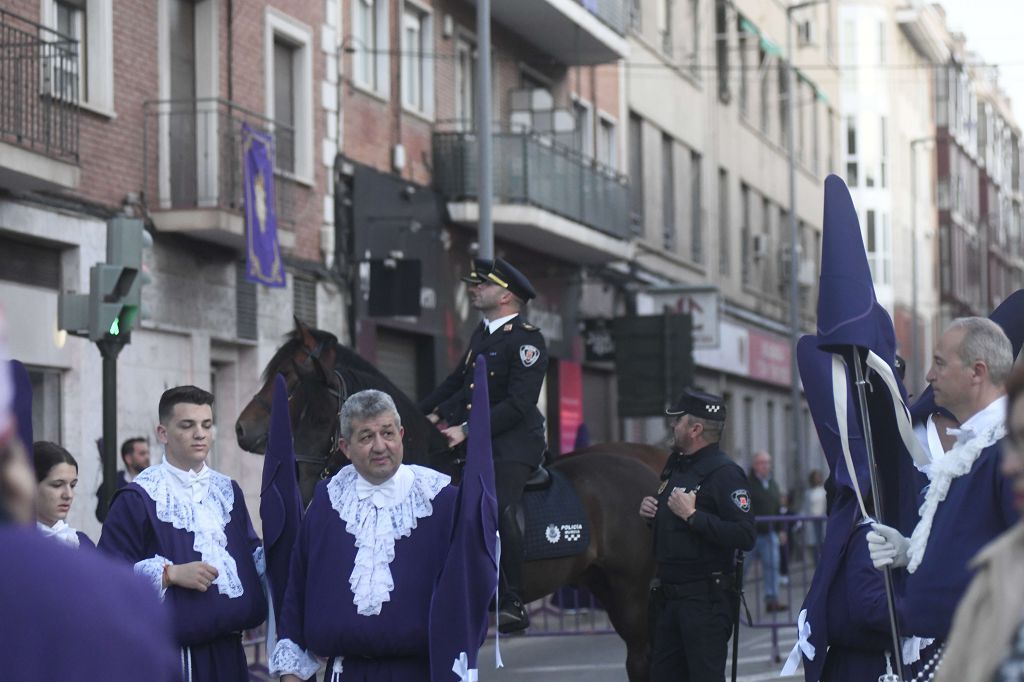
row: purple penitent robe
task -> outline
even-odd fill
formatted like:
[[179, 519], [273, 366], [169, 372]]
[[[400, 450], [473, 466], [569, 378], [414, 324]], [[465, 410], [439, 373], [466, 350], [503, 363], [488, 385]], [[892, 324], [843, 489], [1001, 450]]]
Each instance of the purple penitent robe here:
[[376, 614], [362, 615], [354, 602], [350, 579], [358, 550], [355, 538], [332, 505], [328, 492], [328, 481], [321, 481], [307, 512], [293, 553], [288, 586], [280, 619], [280, 638], [290, 640], [310, 654], [329, 659], [341, 658], [341, 682], [422, 682], [430, 679], [430, 641], [428, 625], [432, 594], [450, 545], [457, 490], [451, 486], [441, 487], [431, 501], [432, 513], [417, 519], [411, 533], [394, 541], [394, 558], [389, 564], [394, 587]]
[[[247, 663], [241, 640], [243, 630], [259, 626], [267, 617], [267, 602], [261, 584], [253, 554], [259, 543], [254, 533], [241, 490], [235, 482], [230, 481], [234, 499], [229, 519], [223, 530], [227, 539], [226, 549], [235, 562], [242, 593], [234, 598], [223, 594], [217, 582], [205, 592], [171, 586], [166, 590], [164, 601], [172, 613], [176, 640], [182, 651], [184, 675], [195, 682], [228, 682], [248, 680]], [[176, 565], [203, 560], [195, 547], [195, 534], [158, 519], [155, 502], [141, 486], [134, 482], [117, 492], [105, 522], [99, 545], [100, 549], [133, 564], [160, 556]]]
[[35, 529], [0, 524], [0, 679], [9, 680], [104, 680], [110, 682], [171, 682], [177, 678], [178, 656], [173, 642], [170, 621], [150, 586], [122, 564], [93, 551], [81, 552], [39, 534]]

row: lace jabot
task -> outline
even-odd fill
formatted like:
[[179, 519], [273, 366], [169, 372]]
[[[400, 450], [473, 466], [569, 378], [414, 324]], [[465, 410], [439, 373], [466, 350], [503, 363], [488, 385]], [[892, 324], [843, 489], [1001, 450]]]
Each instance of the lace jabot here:
[[919, 511], [920, 518], [911, 535], [908, 555], [910, 560], [907, 569], [911, 573], [915, 572], [922, 562], [935, 515], [939, 504], [945, 500], [953, 480], [968, 473], [983, 450], [995, 443], [1006, 435], [1005, 424], [1001, 421], [990, 421], [977, 431], [964, 429], [966, 438], [959, 434], [957, 442], [951, 450], [931, 460], [927, 472], [930, 483]]
[[357, 552], [349, 581], [357, 611], [361, 615], [379, 615], [384, 602], [388, 601], [395, 584], [389, 567], [394, 558], [396, 540], [410, 535], [417, 525], [418, 519], [430, 516], [433, 512], [432, 499], [451, 481], [450, 477], [430, 469], [415, 465], [400, 465], [398, 476], [406, 478], [411, 474], [411, 484], [404, 495], [392, 497], [384, 507], [374, 503], [378, 496], [371, 495], [360, 498], [358, 482], [362, 479], [351, 464], [339, 471], [328, 483], [327, 488], [331, 506], [346, 525], [346, 531], [354, 536]]
[[59, 520], [51, 527], [37, 521], [37, 526], [39, 530], [44, 536], [53, 538], [72, 548], [78, 548], [80, 545], [80, 540], [75, 529], [70, 526], [63, 520]]
[[214, 581], [220, 593], [231, 598], [241, 597], [244, 592], [235, 560], [227, 550], [227, 539], [225, 528], [230, 519], [234, 503], [234, 493], [231, 479], [206, 467], [202, 470], [204, 488], [208, 479], [208, 490], [199, 502], [193, 500], [193, 492], [186, 487], [175, 477], [176, 472], [168, 471], [171, 465], [165, 462], [159, 466], [149, 467], [137, 476], [133, 483], [141, 486], [154, 502], [158, 520], [194, 534], [194, 549], [200, 554], [203, 561], [215, 567], [219, 575]]

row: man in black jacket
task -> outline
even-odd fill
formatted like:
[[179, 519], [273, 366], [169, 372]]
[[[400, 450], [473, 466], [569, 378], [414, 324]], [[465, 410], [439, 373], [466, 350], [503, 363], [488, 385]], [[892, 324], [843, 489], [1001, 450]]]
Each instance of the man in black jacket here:
[[[757, 526], [757, 539], [753, 556], [757, 556], [761, 563], [763, 576], [765, 608], [766, 612], [786, 611], [788, 606], [778, 601], [780, 553], [780, 544], [786, 540], [785, 530], [779, 531], [776, 523], [760, 522]], [[781, 511], [781, 493], [777, 483], [772, 476], [772, 459], [770, 454], [764, 451], [754, 453], [750, 478], [750, 489], [751, 503], [754, 516], [779, 516]]]
[[468, 283], [470, 303], [484, 318], [471, 337], [469, 347], [458, 367], [432, 392], [418, 404], [432, 422], [448, 424], [443, 431], [452, 447], [460, 445], [468, 433], [467, 421], [470, 409], [476, 355], [483, 354], [487, 362], [492, 444], [502, 549], [501, 554], [502, 583], [499, 610], [499, 629], [505, 633], [528, 628], [529, 619], [522, 601], [522, 534], [516, 519], [516, 511], [529, 475], [541, 463], [546, 445], [544, 421], [537, 404], [548, 361], [544, 337], [538, 328], [525, 321], [521, 313], [526, 303], [536, 295], [528, 279], [504, 259], [475, 259], [473, 271], [464, 280]]
[[662, 482], [656, 494], [642, 499], [640, 515], [653, 521], [657, 574], [651, 597], [652, 623], [651, 681], [723, 682], [728, 642], [738, 613], [734, 574], [736, 552], [753, 548], [755, 533], [745, 472], [718, 448], [726, 417], [726, 408], [720, 397], [687, 389], [666, 413], [676, 418], [673, 428], [675, 447], [661, 476]]

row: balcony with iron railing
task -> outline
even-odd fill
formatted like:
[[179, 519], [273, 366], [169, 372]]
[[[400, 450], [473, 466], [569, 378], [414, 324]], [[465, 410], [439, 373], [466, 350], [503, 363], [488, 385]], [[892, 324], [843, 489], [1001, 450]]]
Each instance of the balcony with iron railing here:
[[299, 196], [304, 190], [290, 177], [295, 168], [295, 130], [224, 99], [201, 98], [197, 99], [149, 101], [144, 104], [144, 145], [143, 198], [157, 230], [178, 233], [237, 248], [244, 244], [244, 168], [243, 123], [259, 133], [270, 134], [273, 140], [274, 174], [274, 192], [279, 241], [285, 247], [293, 246]]
[[[497, 236], [552, 253], [593, 262], [616, 260], [625, 257], [631, 234], [628, 182], [623, 175], [544, 135], [528, 131], [501, 131], [493, 134], [492, 170], [493, 174], [493, 220]], [[434, 184], [447, 201], [453, 221], [474, 225], [478, 216], [478, 147], [476, 133], [464, 131], [438, 131], [433, 137]]]
[[[490, 0], [493, 21], [509, 29], [562, 64], [569, 65], [591, 65], [618, 61], [628, 56], [628, 44], [624, 36], [629, 24], [631, 0]], [[467, 0], [474, 4], [477, 0]]]
[[18, 189], [74, 189], [79, 179], [79, 91], [80, 85], [78, 41], [0, 8], [0, 186]]

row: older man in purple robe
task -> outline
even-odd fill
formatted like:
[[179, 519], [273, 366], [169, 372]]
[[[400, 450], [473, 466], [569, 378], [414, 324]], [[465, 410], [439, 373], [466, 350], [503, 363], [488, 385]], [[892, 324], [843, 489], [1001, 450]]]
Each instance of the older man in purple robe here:
[[[496, 513], [489, 453], [468, 463], [461, 497], [448, 476], [420, 466], [403, 464], [403, 429], [393, 399], [383, 392], [366, 389], [347, 398], [340, 415], [341, 447], [352, 463], [318, 485], [297, 539], [280, 621], [280, 640], [270, 658], [270, 671], [289, 681], [310, 678], [327, 658], [332, 680], [351, 682], [419, 682], [436, 679], [473, 679], [476, 650], [484, 639], [487, 601], [493, 594], [497, 578], [493, 550]], [[467, 543], [472, 549], [458, 560], [463, 591], [473, 591], [473, 581], [482, 577], [490, 581], [479, 593], [484, 598], [468, 608], [444, 588], [453, 556], [459, 554], [456, 527], [483, 516], [479, 543]], [[451, 649], [443, 640], [464, 616], [467, 621], [463, 642]], [[470, 471], [475, 462], [489, 465], [484, 472]], [[436, 594], [446, 594], [447, 605], [434, 603]]]
[[252, 527], [240, 488], [234, 481], [206, 465], [213, 437], [213, 394], [190, 385], [166, 390], [160, 400], [157, 439], [165, 447], [164, 463], [144, 470], [114, 496], [98, 548], [133, 564], [136, 573], [149, 579], [173, 615], [176, 638], [180, 648], [184, 679], [197, 681], [248, 681], [247, 661], [241, 643], [241, 631], [260, 625], [267, 617], [267, 602], [260, 580], [262, 551]]

